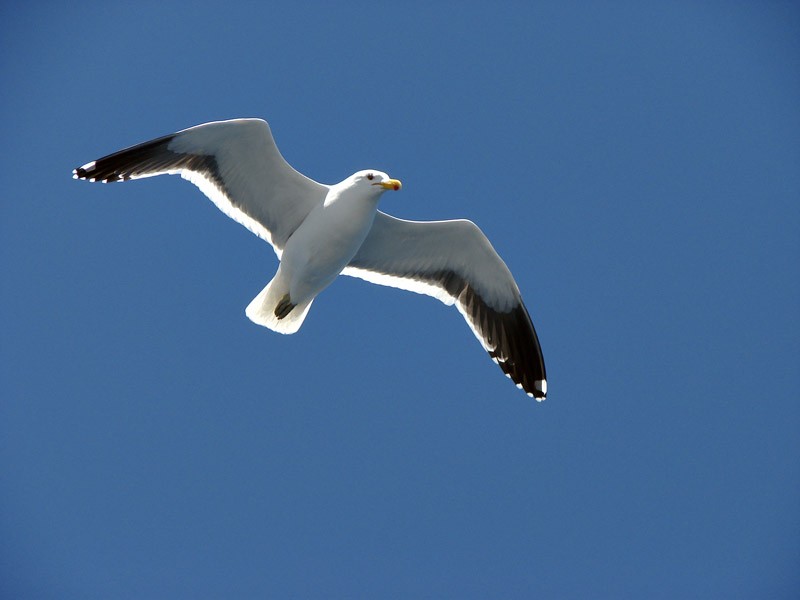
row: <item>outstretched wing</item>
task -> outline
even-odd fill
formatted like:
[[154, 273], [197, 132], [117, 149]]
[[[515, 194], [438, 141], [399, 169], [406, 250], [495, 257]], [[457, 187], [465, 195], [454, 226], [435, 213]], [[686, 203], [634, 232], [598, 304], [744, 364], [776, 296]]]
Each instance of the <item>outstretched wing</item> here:
[[224, 213], [272, 245], [279, 257], [287, 240], [314, 207], [323, 202], [329, 188], [310, 179], [296, 171], [284, 160], [275, 144], [268, 123], [259, 119], [238, 119], [204, 124], [131, 147], [88, 163], [72, 171], [75, 178], [107, 183], [167, 174], [177, 174], [195, 184]]
[[433, 296], [448, 305], [455, 303], [476, 336], [491, 357], [514, 382], [529, 395], [540, 401], [546, 398], [546, 372], [539, 340], [512, 274], [483, 233], [474, 223], [466, 220], [419, 222], [398, 219], [379, 211], [369, 234], [356, 255], [342, 273], [375, 283]]

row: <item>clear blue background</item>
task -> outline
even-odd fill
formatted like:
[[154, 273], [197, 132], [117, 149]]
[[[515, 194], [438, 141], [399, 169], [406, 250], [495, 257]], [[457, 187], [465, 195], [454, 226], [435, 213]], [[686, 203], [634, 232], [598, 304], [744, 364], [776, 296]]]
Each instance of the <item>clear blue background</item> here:
[[[0, 15], [2, 141], [0, 487], [0, 596], [6, 598], [503, 597], [591, 598], [796, 598], [800, 593], [800, 342], [800, 10], [794, 2], [552, 2], [540, 3], [319, 3], [284, 7], [258, 3], [4, 3]], [[278, 265], [270, 247], [221, 214], [196, 189], [174, 176], [103, 187], [71, 180], [71, 168], [123, 147], [205, 121], [245, 116], [266, 117], [287, 160], [314, 179], [331, 184], [364, 167], [385, 170], [405, 183], [402, 193], [385, 195], [381, 208], [406, 219], [471, 218], [481, 226], [515, 274], [540, 335], [548, 367], [550, 399], [539, 405], [520, 393], [489, 360], [457, 312], [428, 298], [342, 278], [317, 300], [301, 332], [286, 338], [250, 324], [243, 311]]]

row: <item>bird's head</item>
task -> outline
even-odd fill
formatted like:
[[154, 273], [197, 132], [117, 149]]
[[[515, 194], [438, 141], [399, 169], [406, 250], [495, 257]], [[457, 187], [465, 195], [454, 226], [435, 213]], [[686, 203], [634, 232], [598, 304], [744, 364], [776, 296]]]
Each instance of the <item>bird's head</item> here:
[[366, 189], [370, 189], [376, 192], [382, 192], [386, 190], [399, 190], [403, 187], [399, 180], [390, 178], [386, 173], [375, 170], [366, 170], [358, 172], [351, 176], [354, 185]]

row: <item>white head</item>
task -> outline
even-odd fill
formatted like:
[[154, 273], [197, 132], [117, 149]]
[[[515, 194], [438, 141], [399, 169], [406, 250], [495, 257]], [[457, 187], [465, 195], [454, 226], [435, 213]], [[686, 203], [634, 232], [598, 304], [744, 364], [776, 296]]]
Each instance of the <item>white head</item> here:
[[351, 186], [365, 190], [369, 190], [373, 193], [381, 193], [386, 190], [400, 190], [402, 186], [401, 182], [395, 179], [391, 179], [388, 174], [375, 170], [363, 170], [351, 175], [346, 181]]

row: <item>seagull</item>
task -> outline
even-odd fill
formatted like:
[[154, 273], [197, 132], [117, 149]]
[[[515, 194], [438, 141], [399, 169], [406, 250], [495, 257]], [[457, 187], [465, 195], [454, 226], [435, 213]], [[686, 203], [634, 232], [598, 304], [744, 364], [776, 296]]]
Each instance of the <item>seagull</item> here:
[[401, 190], [401, 182], [378, 170], [362, 170], [331, 186], [319, 183], [294, 170], [279, 153], [267, 121], [259, 119], [236, 119], [202, 124], [115, 152], [73, 170], [73, 178], [108, 183], [175, 173], [197, 186], [221, 211], [272, 245], [280, 262], [275, 276], [244, 310], [248, 319], [281, 334], [293, 334], [300, 328], [315, 298], [341, 274], [434, 297], [447, 305], [455, 304], [482, 346], [518, 388], [538, 401], [545, 400], [547, 389], [545, 367], [539, 340], [514, 278], [483, 232], [469, 219], [423, 222], [399, 219], [377, 210], [383, 192]]

